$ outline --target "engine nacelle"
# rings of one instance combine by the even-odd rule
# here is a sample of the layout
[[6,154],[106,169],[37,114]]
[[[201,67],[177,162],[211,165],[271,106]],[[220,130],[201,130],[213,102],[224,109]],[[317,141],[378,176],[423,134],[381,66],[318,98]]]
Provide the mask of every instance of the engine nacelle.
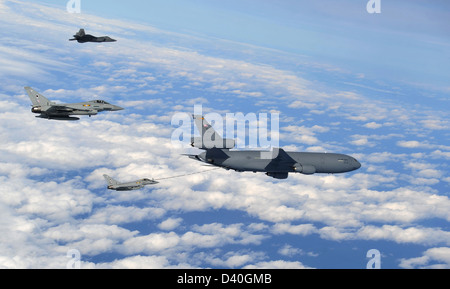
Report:
[[276,179],[287,179],[288,177],[288,173],[273,173],[269,172],[267,173],[266,174],[266,175],[272,177]]
[[194,147],[201,149],[210,149],[214,148],[223,149],[233,149],[235,146],[235,141],[231,139],[225,139],[219,138],[215,140],[202,139],[201,137],[194,137],[192,138],[191,139],[191,146]]
[[297,164],[294,165],[294,171],[298,173],[301,173],[307,175],[312,175],[316,173],[316,168],[314,166],[310,165],[302,165],[297,163]]

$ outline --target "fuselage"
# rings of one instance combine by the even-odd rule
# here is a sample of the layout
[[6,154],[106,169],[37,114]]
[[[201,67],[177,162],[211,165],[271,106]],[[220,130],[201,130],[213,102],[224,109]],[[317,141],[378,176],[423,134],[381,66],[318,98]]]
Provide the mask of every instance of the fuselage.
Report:
[[80,43],[95,42],[100,42],[98,43],[105,42],[116,42],[116,40],[111,38],[107,36],[96,37],[91,35],[85,35],[83,36],[75,36],[75,39],[71,39],[71,41],[75,40]]
[[60,116],[81,115],[90,115],[88,116],[96,115],[100,112],[107,111],[116,111],[123,110],[123,108],[106,102],[102,100],[96,100],[92,101],[80,103],[62,104],[57,104],[53,103],[49,106],[41,107],[43,106],[33,106],[32,112],[38,114],[43,114],[46,116],[52,116],[56,117]]
[[326,173],[334,174],[350,172],[358,169],[362,166],[357,160],[350,156],[342,154],[326,153],[292,152],[285,152],[286,156],[282,156],[274,155],[268,156],[266,152],[256,151],[237,151],[222,149],[223,150],[206,151],[198,155],[198,159],[204,162],[217,166],[242,172],[248,171],[257,172],[265,172],[269,175],[276,173],[301,173],[305,174]]
[[66,107],[74,109],[77,112],[89,110],[98,111],[96,112],[111,111],[116,111],[123,110],[123,108],[109,103],[102,100],[96,100],[92,101],[81,103],[65,104]]

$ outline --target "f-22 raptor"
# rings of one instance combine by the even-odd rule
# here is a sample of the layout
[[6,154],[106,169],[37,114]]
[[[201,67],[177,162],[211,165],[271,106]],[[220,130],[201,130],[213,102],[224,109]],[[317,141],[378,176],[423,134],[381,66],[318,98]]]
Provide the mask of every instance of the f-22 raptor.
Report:
[[206,151],[198,155],[187,155],[192,159],[229,170],[234,170],[238,172],[265,172],[267,176],[277,179],[287,179],[290,173],[300,173],[306,175],[312,175],[318,173],[324,173],[333,174],[350,172],[359,169],[362,165],[354,158],[345,154],[323,153],[295,152],[287,152],[280,148],[275,148],[272,152],[247,150],[248,151],[232,150],[235,146],[235,141],[230,139],[223,139],[203,117],[204,116],[194,115],[194,120],[197,127],[201,134],[201,138],[193,137],[191,143],[192,146]]
[[97,100],[79,103],[67,104],[57,104],[51,101],[30,87],[24,87],[32,103],[32,112],[40,115],[36,117],[52,120],[56,120],[75,121],[80,119],[76,117],[71,117],[71,115],[87,115],[90,117],[104,111],[116,111],[123,110],[123,108],[109,103],[102,100]]
[[84,29],[80,29],[73,37],[75,38],[73,39],[69,39],[69,41],[76,41],[80,43],[93,42],[101,43],[102,42],[114,42],[118,41],[107,36],[96,37],[88,34],[86,34]]
[[105,174],[106,175],[103,175],[106,180],[108,184],[108,189],[112,190],[121,191],[128,191],[137,190],[141,189],[147,185],[151,185],[158,184],[158,182],[154,180],[151,180],[146,178],[139,180],[131,182],[124,183],[120,183],[112,178]]

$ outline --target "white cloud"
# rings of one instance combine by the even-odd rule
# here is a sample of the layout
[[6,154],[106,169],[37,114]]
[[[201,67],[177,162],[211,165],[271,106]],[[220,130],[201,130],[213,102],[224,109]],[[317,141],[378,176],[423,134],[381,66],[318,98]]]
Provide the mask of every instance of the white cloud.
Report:
[[420,142],[418,141],[413,140],[409,141],[399,141],[395,144],[400,147],[411,149],[412,149],[435,150],[429,154],[431,157],[436,159],[443,158],[449,158],[450,154],[449,153],[450,148],[448,145],[434,144],[433,144],[428,141],[424,141]]
[[405,269],[450,269],[450,247],[438,247],[436,248],[431,248],[425,251],[421,257],[409,258],[405,258],[401,259],[399,266]]
[[301,262],[297,261],[293,262],[281,260],[276,260],[278,261],[261,262],[251,265],[244,266],[243,269],[312,269],[311,267],[303,265]]
[[357,234],[359,238],[375,240],[379,239],[388,240],[394,241],[400,243],[429,244],[433,245],[443,243],[449,246],[450,242],[450,232],[447,232],[440,229],[428,228],[418,228],[412,227],[406,228],[402,228],[398,226],[385,225],[381,227],[370,226],[366,226],[360,229]]
[[176,228],[180,225],[183,220],[182,218],[169,218],[158,225],[158,226],[161,230],[165,230],[168,231],[172,230]]
[[273,226],[272,231],[276,234],[283,234],[287,233],[304,236],[312,234],[317,232],[317,229],[311,224],[293,225],[285,223],[278,223]]
[[408,148],[414,148],[427,147],[428,145],[421,143],[417,141],[398,141],[397,144],[398,146]]
[[[105,268],[110,269],[108,268],[117,269],[159,269],[170,268],[170,263],[165,256],[143,256],[137,255],[139,256],[134,256],[125,258],[108,263],[100,263],[94,266],[96,268],[101,269]],[[81,268],[85,268],[85,266],[81,266]]]
[[127,254],[145,253],[150,254],[158,251],[171,250],[181,251],[187,248],[207,248],[220,247],[229,244],[240,244],[244,245],[259,244],[266,236],[250,234],[242,229],[242,224],[235,224],[227,226],[216,223],[199,226],[195,225],[192,230],[180,235],[173,232],[165,233],[153,233],[143,236],[138,236],[129,239],[124,242],[121,251]]
[[297,100],[293,102],[287,107],[294,108],[306,108],[311,109],[316,107],[316,104],[312,103],[305,102],[303,101]]
[[287,256],[292,257],[297,255],[301,255],[303,254],[303,250],[301,249],[295,248],[287,244],[278,250],[278,253],[284,256]]
[[389,152],[376,152],[363,156],[363,158],[369,162],[374,163],[385,163],[393,161],[397,161],[405,159],[408,156],[405,154],[396,154]]
[[437,158],[441,158],[450,159],[450,151],[444,152],[440,150],[436,150],[431,153],[431,154],[432,157]]
[[96,209],[92,214],[86,221],[88,223],[92,223],[99,224],[97,223],[112,224],[123,224],[143,221],[152,220],[160,218],[165,214],[165,210],[158,208],[139,208],[130,206],[128,207],[112,205],[108,205],[107,207]]
[[289,143],[295,142],[300,143],[311,145],[319,143],[319,139],[315,137],[316,133],[325,133],[329,131],[329,128],[317,125],[311,126],[313,127],[299,126],[290,125],[282,128],[281,127],[281,131],[285,131],[288,133],[280,133],[280,139],[285,140],[289,140]]
[[375,122],[371,122],[364,125],[367,128],[373,129],[377,129],[383,126],[384,125]]
[[205,258],[209,264],[216,267],[235,268],[240,268],[249,263],[252,263],[264,259],[264,254],[257,252],[235,252],[231,251],[224,254],[220,257],[216,257],[208,256]]
[[369,141],[367,136],[360,135],[356,135],[351,137],[355,138],[353,139],[355,140],[351,141],[352,144],[358,146],[373,146],[374,144],[369,142]]
[[447,130],[450,128],[450,124],[449,121],[440,119],[426,119],[428,120],[423,120],[422,122],[425,128],[431,129],[434,130]]
[[181,242],[181,238],[177,234],[173,232],[167,233],[154,233],[144,236],[139,236],[132,238],[127,239],[123,244],[122,251],[126,255],[140,253],[147,254],[154,254],[154,253],[173,248]]

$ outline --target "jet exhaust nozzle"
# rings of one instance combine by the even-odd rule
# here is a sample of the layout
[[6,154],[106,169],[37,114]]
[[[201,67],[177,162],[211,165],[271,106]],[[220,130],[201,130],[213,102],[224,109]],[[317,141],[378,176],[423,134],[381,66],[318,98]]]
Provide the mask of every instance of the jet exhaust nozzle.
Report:
[[42,108],[40,107],[33,107],[31,111],[34,113],[42,113]]

